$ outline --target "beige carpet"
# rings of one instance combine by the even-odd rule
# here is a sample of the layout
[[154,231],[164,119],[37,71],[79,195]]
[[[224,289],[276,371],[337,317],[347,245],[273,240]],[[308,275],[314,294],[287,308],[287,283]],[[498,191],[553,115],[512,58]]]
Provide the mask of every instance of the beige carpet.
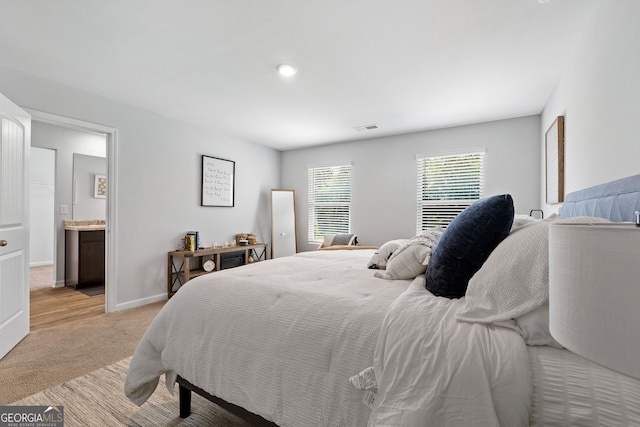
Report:
[[30,289],[35,289],[45,287],[51,287],[53,283],[53,265],[46,265],[42,266],[29,267],[30,284]]
[[164,377],[149,400],[140,407],[133,404],[124,395],[123,390],[130,357],[109,366],[102,368],[15,402],[11,405],[64,406],[65,427],[79,426],[84,427],[101,426],[152,426],[157,427],[180,426],[248,427],[247,423],[194,393],[192,395],[192,414],[184,419],[179,418],[178,387],[175,388],[175,396],[170,395],[165,386]]
[[2,383],[0,390],[0,405],[11,402],[121,360],[132,355],[141,336],[165,302],[161,302],[129,310],[101,315],[87,320],[67,322],[61,325],[32,332],[0,361],[0,376]]

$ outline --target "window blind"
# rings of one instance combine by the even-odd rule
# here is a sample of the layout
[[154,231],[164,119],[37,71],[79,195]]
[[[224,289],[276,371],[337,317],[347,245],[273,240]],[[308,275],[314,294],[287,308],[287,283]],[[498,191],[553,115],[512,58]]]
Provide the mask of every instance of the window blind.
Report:
[[436,226],[446,227],[458,214],[475,201],[483,197],[484,175],[484,152],[469,153],[429,157],[423,156],[417,156],[417,233]]
[[351,165],[345,164],[329,166],[313,167],[308,169],[308,243],[318,243],[322,241],[325,234],[350,233],[351,193]]

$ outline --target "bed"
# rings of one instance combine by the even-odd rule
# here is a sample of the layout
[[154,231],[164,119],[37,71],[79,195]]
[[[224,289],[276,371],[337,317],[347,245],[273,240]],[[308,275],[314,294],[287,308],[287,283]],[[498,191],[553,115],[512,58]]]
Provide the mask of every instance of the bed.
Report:
[[[560,216],[540,220],[513,214],[512,201],[504,195],[491,197],[490,209],[468,209],[445,230],[434,229],[409,239],[387,242],[378,249],[312,251],[222,271],[190,280],[167,302],[138,344],[126,378],[125,393],[132,402],[142,405],[154,391],[162,374],[170,391],[179,384],[180,416],[187,417],[192,390],[241,415],[255,425],[300,426],[547,425],[640,425],[640,381],[598,366],[562,348],[548,333],[548,224],[570,216],[572,221],[597,221],[601,217],[629,221],[640,206],[640,175],[595,188],[569,194]],[[599,210],[599,199],[609,207]],[[511,211],[501,207],[511,201]]]

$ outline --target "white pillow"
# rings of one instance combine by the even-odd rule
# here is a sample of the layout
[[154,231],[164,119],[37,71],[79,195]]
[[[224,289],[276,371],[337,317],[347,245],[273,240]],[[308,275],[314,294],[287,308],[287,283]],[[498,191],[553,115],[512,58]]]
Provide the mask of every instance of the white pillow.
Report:
[[336,234],[328,234],[324,235],[323,239],[323,243],[317,249],[329,247],[335,245],[357,245],[357,235],[350,233],[338,233]]
[[396,240],[392,240],[385,243],[377,250],[368,262],[367,267],[373,269],[385,269],[388,261],[392,254],[403,244],[408,240],[406,239],[398,239]]
[[514,319],[527,345],[546,345],[558,348],[564,348],[550,335],[549,324],[549,305],[546,303],[534,310]]
[[405,279],[413,279],[419,275],[424,273],[431,258],[431,254],[443,232],[441,227],[437,227],[425,231],[406,241],[397,249],[391,255],[387,263],[385,272],[378,272],[374,273],[375,277],[392,280]]
[[333,239],[335,238],[335,234],[325,234],[323,238],[323,242],[320,246],[320,248],[328,247],[332,245]]
[[526,314],[548,302],[549,289],[548,278],[548,226],[553,222],[591,223],[596,222],[609,222],[605,219],[590,217],[579,217],[560,219],[556,214],[544,220],[535,222],[517,229],[504,239],[494,250],[480,269],[470,280],[465,297],[465,305],[456,314],[457,320],[469,322],[488,323],[510,319]]
[[[512,232],[522,227],[542,220],[538,219],[537,219],[528,215],[517,214],[515,215],[514,216],[514,220],[511,228],[511,232]],[[558,216],[556,215],[554,214],[554,216]]]
[[405,279],[413,279],[426,271],[427,265],[423,264],[425,258],[431,249],[423,245],[414,245],[408,247],[400,252],[387,263],[386,270],[374,273],[375,277],[392,280]]

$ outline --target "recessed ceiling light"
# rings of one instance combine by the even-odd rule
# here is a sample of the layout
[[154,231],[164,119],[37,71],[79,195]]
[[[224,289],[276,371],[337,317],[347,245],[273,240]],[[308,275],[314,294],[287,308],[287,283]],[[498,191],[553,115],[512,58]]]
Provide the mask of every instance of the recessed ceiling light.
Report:
[[297,69],[291,65],[287,64],[281,64],[277,66],[277,70],[279,74],[285,77],[290,77],[296,74],[297,73]]

